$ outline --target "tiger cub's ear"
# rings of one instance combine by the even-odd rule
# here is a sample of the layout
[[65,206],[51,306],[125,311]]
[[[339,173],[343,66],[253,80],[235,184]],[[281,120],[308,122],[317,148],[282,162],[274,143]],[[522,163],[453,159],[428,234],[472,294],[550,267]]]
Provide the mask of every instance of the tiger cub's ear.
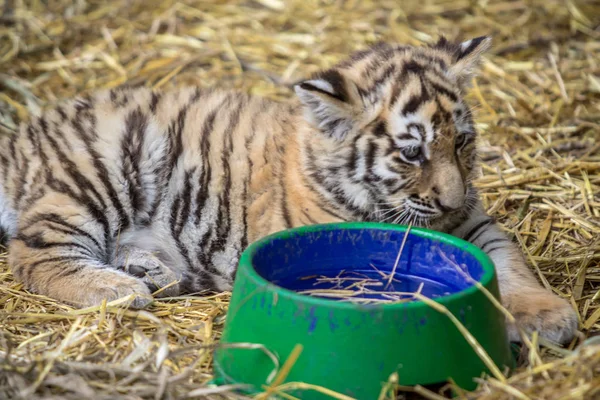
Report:
[[482,54],[490,48],[492,40],[490,36],[482,36],[459,43],[451,43],[442,37],[434,47],[440,49],[444,50],[450,53],[452,60],[452,64],[449,68],[449,74],[455,77],[463,84],[468,84],[476,73],[480,63]]
[[294,90],[305,108],[305,116],[310,123],[329,136],[342,141],[353,129],[355,121],[360,111],[357,106],[360,102],[357,86],[336,70],[329,70],[320,73],[313,78],[302,82],[294,86]]

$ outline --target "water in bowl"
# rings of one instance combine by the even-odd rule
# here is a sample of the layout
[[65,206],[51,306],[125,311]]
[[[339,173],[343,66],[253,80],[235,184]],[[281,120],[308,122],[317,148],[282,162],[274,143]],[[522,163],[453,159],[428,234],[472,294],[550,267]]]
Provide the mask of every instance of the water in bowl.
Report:
[[352,268],[347,270],[343,270],[335,275],[316,274],[303,276],[288,277],[275,283],[281,286],[291,288],[298,293],[328,299],[361,303],[394,302],[409,301],[414,299],[413,293],[419,293],[430,298],[445,296],[460,290],[447,283],[424,277],[406,274],[396,273],[391,282],[388,275],[373,268],[369,270]]

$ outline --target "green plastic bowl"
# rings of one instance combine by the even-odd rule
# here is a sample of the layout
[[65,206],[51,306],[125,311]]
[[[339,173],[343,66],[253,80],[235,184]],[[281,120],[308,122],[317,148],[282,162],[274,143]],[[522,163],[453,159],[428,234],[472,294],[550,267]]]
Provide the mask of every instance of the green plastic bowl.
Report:
[[[285,381],[307,383],[324,387],[358,399],[376,399],[392,373],[397,371],[400,385],[435,384],[452,380],[464,389],[471,390],[477,387],[474,378],[489,372],[486,366],[449,318],[421,301],[414,300],[401,303],[358,304],[296,293],[305,289],[324,288],[323,284],[316,285],[316,275],[334,277],[342,273],[376,278],[391,272],[407,228],[403,226],[371,223],[346,223],[308,226],[277,233],[252,244],[241,256],[220,347],[215,353],[214,369],[218,383],[250,384],[249,393],[263,390],[274,367],[273,360],[261,349],[235,346],[240,343],[262,344],[283,363],[298,343],[304,348]],[[413,292],[422,284],[422,292],[451,311],[479,342],[499,368],[514,366],[503,315],[477,287],[457,269],[457,265],[499,299],[496,273],[491,260],[479,249],[467,242],[449,235],[414,227],[409,232],[392,285],[387,291]],[[303,399],[327,398],[317,391],[289,392]],[[385,296],[377,293],[368,295],[375,298]]]

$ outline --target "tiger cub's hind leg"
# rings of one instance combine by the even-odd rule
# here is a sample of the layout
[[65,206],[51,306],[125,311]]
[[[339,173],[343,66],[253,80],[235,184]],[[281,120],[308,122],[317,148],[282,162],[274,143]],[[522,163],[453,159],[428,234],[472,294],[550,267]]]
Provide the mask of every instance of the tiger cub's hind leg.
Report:
[[166,297],[175,296],[180,293],[180,288],[179,283],[182,277],[178,277],[175,272],[165,265],[161,259],[153,252],[131,245],[120,245],[117,248],[114,264],[118,269],[138,278],[143,281],[150,290],[155,293],[155,297]]
[[144,281],[119,270],[110,263],[108,249],[112,244],[106,232],[109,222],[102,213],[91,214],[90,209],[64,194],[54,193],[42,197],[37,204],[33,205],[28,213],[19,217],[18,229],[9,244],[8,253],[10,266],[15,276],[29,290],[78,307],[100,305],[104,299],[110,301],[130,295],[136,295],[130,306],[137,308],[143,307],[151,301],[150,291]]

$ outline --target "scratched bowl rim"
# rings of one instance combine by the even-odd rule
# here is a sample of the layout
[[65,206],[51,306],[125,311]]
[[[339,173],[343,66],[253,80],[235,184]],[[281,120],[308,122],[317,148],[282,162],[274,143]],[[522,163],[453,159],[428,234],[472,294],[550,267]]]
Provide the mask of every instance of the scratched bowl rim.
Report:
[[[415,300],[410,302],[394,303],[359,304],[350,302],[341,302],[334,299],[323,298],[302,294],[275,284],[262,277],[255,269],[252,261],[256,251],[275,239],[288,239],[296,236],[314,232],[324,232],[332,230],[378,230],[404,232],[409,228],[405,225],[389,224],[373,222],[343,222],[302,226],[274,233],[264,237],[254,242],[242,253],[238,266],[238,274],[243,270],[248,278],[258,287],[261,292],[273,292],[281,296],[313,306],[327,307],[333,309],[360,310],[387,309],[391,310],[398,309],[431,307],[420,300]],[[447,244],[472,255],[480,264],[484,272],[478,281],[484,288],[489,288],[489,284],[496,278],[496,272],[492,260],[479,248],[471,243],[452,235],[428,229],[412,227],[409,234]],[[459,292],[431,299],[438,303],[445,304],[469,297],[470,295],[479,291],[478,286],[470,285]]]

